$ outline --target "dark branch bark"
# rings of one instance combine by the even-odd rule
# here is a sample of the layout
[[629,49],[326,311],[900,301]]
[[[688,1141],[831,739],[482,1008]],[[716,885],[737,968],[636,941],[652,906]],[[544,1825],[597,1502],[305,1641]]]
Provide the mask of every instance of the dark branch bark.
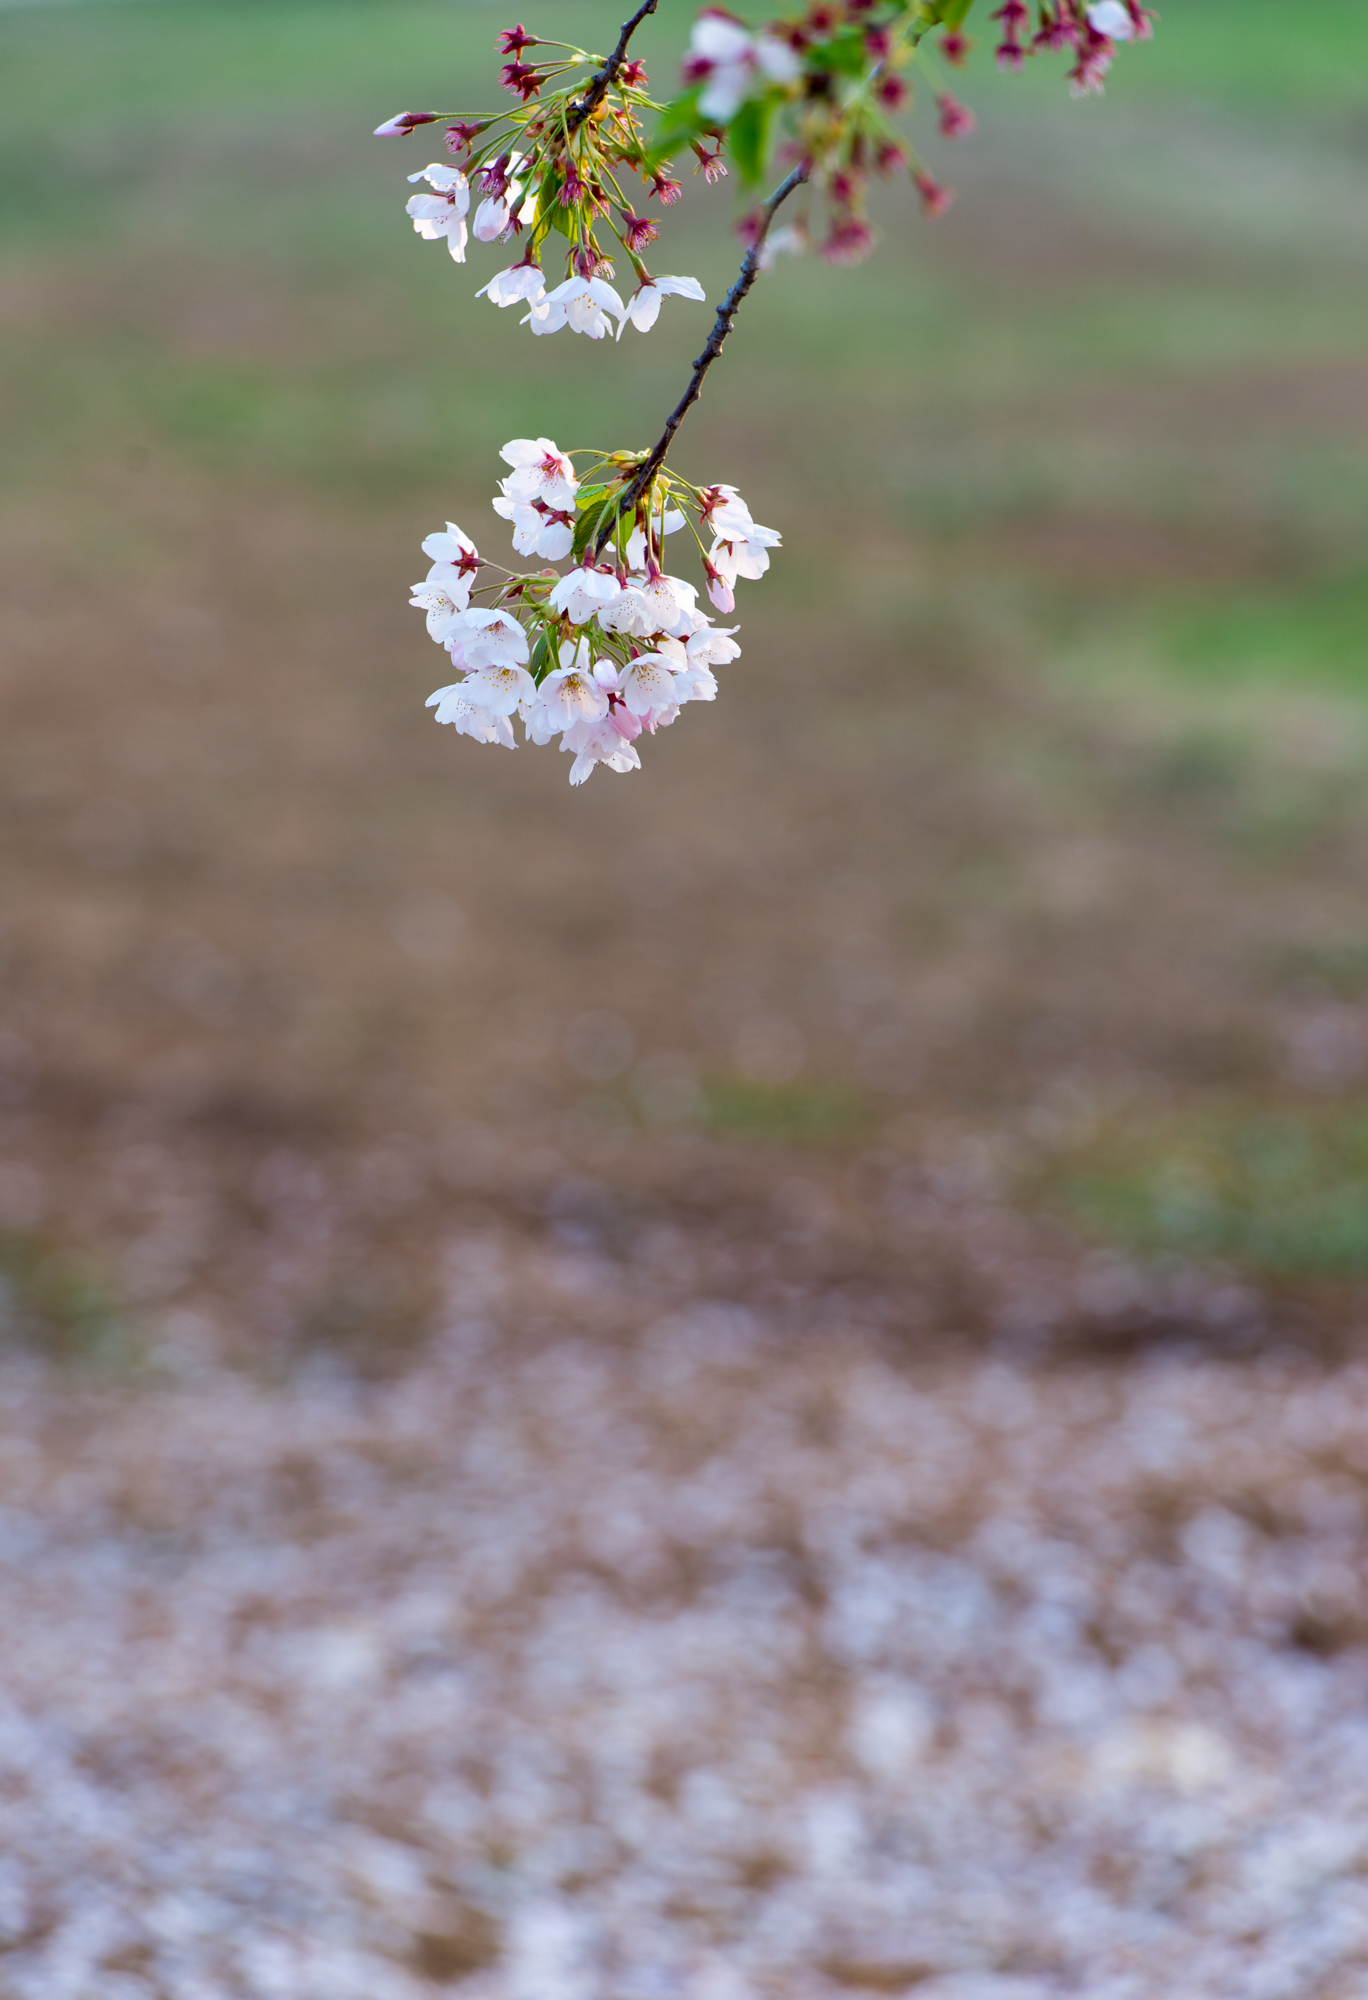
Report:
[[610,524],[594,545],[594,561],[611,538],[618,521],[634,510],[660,468],[677,431],[691,406],[699,399],[706,374],[720,354],[736,314],[758,275],[760,255],[777,209],[809,177],[809,162],[795,167],[761,207],[758,231],[744,258],[736,280],[719,308],[709,339],[695,363],[688,387],[667,421],[663,433],[622,494]]
[[573,133],[596,111],[622,66],[631,37],[642,20],[656,11],[658,0],[645,0],[630,19],[622,24],[618,43],[601,70],[592,77],[583,98],[569,110],[567,118],[568,131]]

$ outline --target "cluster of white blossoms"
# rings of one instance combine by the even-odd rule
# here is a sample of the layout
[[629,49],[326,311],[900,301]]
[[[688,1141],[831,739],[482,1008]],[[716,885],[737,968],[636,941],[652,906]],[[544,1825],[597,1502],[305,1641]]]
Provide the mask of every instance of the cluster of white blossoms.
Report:
[[[530,308],[521,322],[538,335],[555,332],[564,327],[598,340],[613,331],[618,339],[629,322],[641,332],[649,331],[658,318],[663,297],[674,295],[702,303],[705,290],[696,278],[675,275],[649,276],[639,265],[639,284],[626,301],[608,280],[614,274],[612,264],[597,259],[589,272],[576,272],[549,292],[532,248],[522,260],[500,272],[476,293],[503,309],[521,303]],[[483,242],[501,241],[536,220],[540,190],[526,191],[516,175],[521,156],[511,153],[500,193],[487,195],[469,222],[471,191],[468,177],[460,168],[435,162],[409,177],[410,182],[425,181],[432,192],[411,196],[406,207],[416,232],[425,240],[446,242],[452,258],[463,264],[470,235]]]
[[704,85],[697,104],[700,116],[721,125],[730,121],[745,101],[771,84],[792,85],[803,73],[803,59],[794,46],[762,31],[754,36],[743,24],[721,10],[706,10],[694,21],[683,69],[685,83]]
[[[574,757],[569,782],[581,784],[599,763],[619,772],[639,768],[638,739],[674,722],[686,702],[715,700],[718,684],[713,670],[740,656],[732,628],[718,627],[699,606],[697,586],[664,572],[660,562],[665,537],[688,526],[701,552],[708,596],[715,610],[732,611],[735,581],[763,576],[780,535],[754,521],[739,494],[730,485],[697,489],[662,469],[627,517],[619,507],[639,462],[625,454],[584,453],[592,462],[582,475],[551,439],[513,439],[500,453],[511,469],[492,505],[512,525],[515,550],[553,562],[577,554],[575,568],[516,574],[487,561],[455,523],[422,542],[433,567],[410,599],[462,677],[428,697],[438,720],[481,742],[516,748],[513,719],[520,718],[527,742],[545,746],[555,737]],[[498,570],[501,582],[481,584],[480,573]]]

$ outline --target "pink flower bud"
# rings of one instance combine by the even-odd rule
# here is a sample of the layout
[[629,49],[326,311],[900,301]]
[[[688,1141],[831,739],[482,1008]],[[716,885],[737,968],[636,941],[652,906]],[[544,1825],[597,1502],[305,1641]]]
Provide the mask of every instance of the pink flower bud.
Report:
[[706,558],[704,565],[707,578],[708,595],[714,606],[720,613],[731,613],[735,608],[734,592],[726,580]]
[[910,99],[909,87],[902,77],[890,74],[883,77],[878,84],[876,93],[879,100],[887,110],[896,111],[904,107]]
[[437,121],[437,114],[424,114],[405,112],[396,115],[375,129],[374,136],[403,136],[416,127]]
[[950,31],[941,38],[940,48],[944,60],[952,66],[958,67],[963,66],[967,59],[971,46],[969,39],[958,31]]

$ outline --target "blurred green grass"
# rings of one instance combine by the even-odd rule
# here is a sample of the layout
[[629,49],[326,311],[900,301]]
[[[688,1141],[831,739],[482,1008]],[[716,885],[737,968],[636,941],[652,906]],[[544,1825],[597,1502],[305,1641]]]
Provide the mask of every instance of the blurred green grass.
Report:
[[1185,1113],[1148,1126],[1101,1133],[1077,1158],[1056,1163],[1043,1180],[1048,1201],[1090,1234],[1175,1263],[1219,1259],[1261,1274],[1284,1278],[1354,1278],[1368,1272],[1368,1112],[1358,1105],[1277,1112],[1232,1107],[1218,1113]]

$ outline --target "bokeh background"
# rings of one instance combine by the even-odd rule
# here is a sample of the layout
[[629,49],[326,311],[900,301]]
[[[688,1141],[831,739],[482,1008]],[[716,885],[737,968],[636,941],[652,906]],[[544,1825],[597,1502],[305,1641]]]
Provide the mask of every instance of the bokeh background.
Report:
[[[367,137],[398,108],[491,101],[499,12],[485,5],[138,0],[0,8],[0,502],[4,723],[0,744],[0,1443],[0,1994],[55,2000],[470,1993],[472,2000],[1100,1995],[1368,1993],[1364,1311],[1368,1269],[1368,676],[1368,21],[1358,0],[1173,0],[1151,45],[1122,52],[1104,102],[1070,103],[1057,65],[996,77],[984,44],[961,82],[980,133],[923,150],[959,198],[935,226],[890,190],[876,258],[852,272],[784,259],[755,293],[676,455],[690,477],[732,480],[786,542],[765,581],[741,587],[743,657],[626,778],[454,739],[422,710],[442,660],[405,602],[422,536],[452,517],[498,554],[490,497],[507,437],[641,446],[675,399],[709,316],[673,301],[649,339],[536,341],[472,295],[498,262],[477,245],[464,272],[411,234],[402,203],[432,144]],[[692,185],[658,258],[720,293],[737,263],[730,190]],[[555,0],[546,31],[606,47],[617,9]],[[639,41],[660,87],[684,32],[668,0]]]

